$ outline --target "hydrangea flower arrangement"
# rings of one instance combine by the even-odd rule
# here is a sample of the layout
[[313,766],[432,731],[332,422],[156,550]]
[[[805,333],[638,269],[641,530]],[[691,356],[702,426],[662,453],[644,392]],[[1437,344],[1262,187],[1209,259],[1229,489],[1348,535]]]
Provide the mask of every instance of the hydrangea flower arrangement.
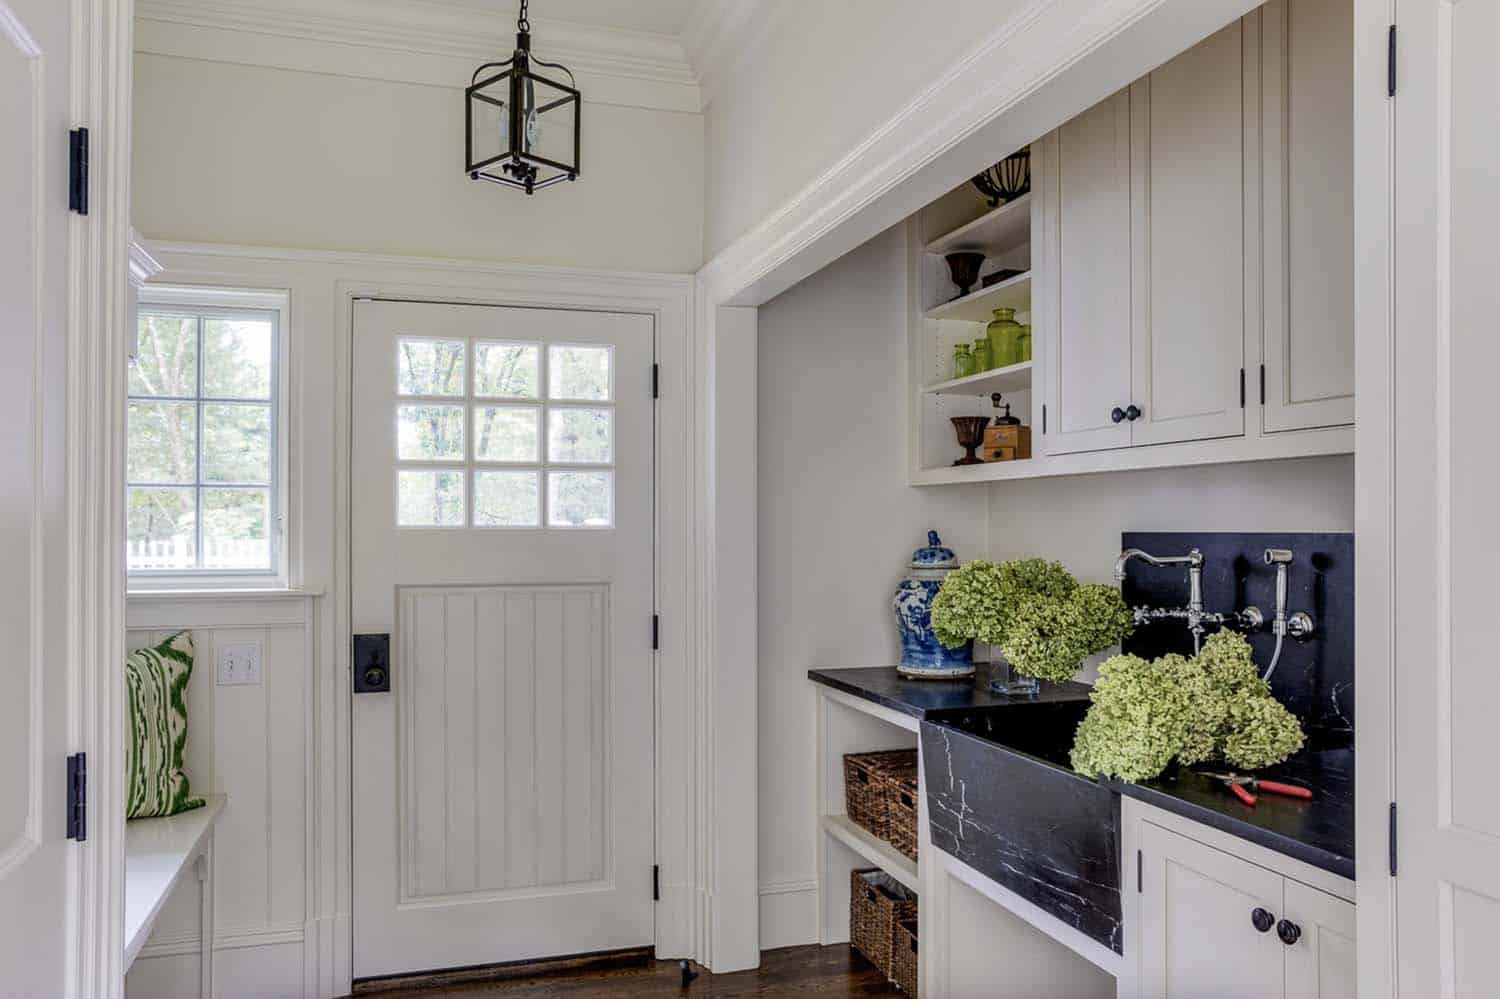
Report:
[[978,560],[967,563],[946,576],[931,606],[931,622],[939,641],[952,649],[973,638],[998,647],[1017,672],[1047,680],[1069,680],[1086,657],[1119,642],[1132,628],[1131,614],[1115,588],[1097,584],[1082,585],[1058,562],[1029,558],[1000,563]]
[[1147,780],[1158,775],[1175,759],[1186,766],[1221,758],[1240,768],[1255,769],[1281,762],[1301,748],[1305,738],[1298,720],[1272,696],[1253,663],[1249,644],[1242,636],[1226,631],[1210,636],[1197,658],[1171,654],[1152,661],[1129,655],[1115,656],[1102,665],[1089,712],[1078,728],[1072,753],[1073,769],[1086,774],[1101,774],[1131,781]]

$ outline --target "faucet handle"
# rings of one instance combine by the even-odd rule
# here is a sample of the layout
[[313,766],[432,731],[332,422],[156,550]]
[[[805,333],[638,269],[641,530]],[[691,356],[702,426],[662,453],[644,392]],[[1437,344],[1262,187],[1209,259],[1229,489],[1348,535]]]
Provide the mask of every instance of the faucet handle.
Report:
[[1290,549],[1270,548],[1266,548],[1263,557],[1266,565],[1275,565],[1290,564],[1293,560],[1293,553]]

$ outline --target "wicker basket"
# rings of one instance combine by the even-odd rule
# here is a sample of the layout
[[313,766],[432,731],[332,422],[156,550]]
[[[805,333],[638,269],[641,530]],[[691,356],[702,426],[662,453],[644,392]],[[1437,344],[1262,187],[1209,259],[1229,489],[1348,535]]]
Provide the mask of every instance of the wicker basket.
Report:
[[911,773],[901,772],[889,772],[884,776],[887,783],[887,840],[898,850],[912,860],[917,860],[918,800],[918,782],[914,768]]
[[904,772],[908,767],[915,775],[916,755],[915,750],[895,750],[878,752],[849,754],[844,756],[845,801],[846,812],[851,821],[882,840],[888,837],[887,801],[890,793],[884,777],[890,771]]
[[918,923],[916,919],[898,921],[895,929],[892,950],[892,969],[889,976],[899,988],[912,997],[918,996]]
[[877,870],[856,870],[851,872],[850,931],[851,944],[889,978],[893,975],[892,956],[896,925],[900,920],[917,918],[917,896],[888,875]]

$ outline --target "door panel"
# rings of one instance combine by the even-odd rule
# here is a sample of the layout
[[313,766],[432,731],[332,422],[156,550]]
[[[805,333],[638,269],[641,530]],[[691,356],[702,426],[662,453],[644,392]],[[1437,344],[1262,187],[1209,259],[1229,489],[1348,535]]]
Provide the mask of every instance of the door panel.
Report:
[[1143,413],[1130,427],[1134,445],[1242,435],[1245,427],[1240,388],[1245,339],[1247,145],[1244,140],[1244,27],[1237,21],[1131,86],[1133,256],[1131,400]]
[[653,333],[650,317],[539,309],[364,301],[354,303],[353,620],[355,633],[390,633],[390,692],[354,696],[354,971],[357,978],[647,945],[654,939],[651,869],[654,855],[653,666],[650,619],[654,607],[651,372]]
[[1352,424],[1354,420],[1353,153],[1353,0],[1274,0],[1263,8],[1262,143],[1263,204],[1265,402],[1262,427],[1270,432]]
[[[15,996],[63,996],[71,962],[68,911],[71,852],[86,850],[65,840],[63,792],[68,748],[66,687],[70,657],[57,617],[67,605],[64,582],[69,540],[63,506],[67,461],[66,418],[68,226],[66,180],[70,30],[68,5],[49,0],[0,0],[0,203],[0,469],[0,552],[6,553],[0,576],[0,632],[7,652],[0,664],[0,807],[0,991]],[[109,817],[90,815],[93,825]]]
[[1140,964],[1143,999],[1262,999],[1283,994],[1283,945],[1274,932],[1258,932],[1252,923],[1251,914],[1258,906],[1279,917],[1283,901],[1283,880],[1280,875],[1143,821],[1141,837],[1142,860]]
[[1071,120],[1046,138],[1042,155],[1044,199],[1050,218],[1044,232],[1043,270],[1046,300],[1041,340],[1048,352],[1046,383],[1048,416],[1045,444],[1048,453],[1064,453],[1129,446],[1130,424],[1111,422],[1111,409],[1128,407],[1131,389],[1130,272],[1130,94],[1122,91]]
[[1500,313],[1500,287],[1493,275],[1493,235],[1500,222],[1500,199],[1492,168],[1500,145],[1500,65],[1493,57],[1493,39],[1500,36],[1500,6],[1466,0],[1398,0],[1399,53],[1395,127],[1394,352],[1394,485],[1393,618],[1395,797],[1398,804],[1399,874],[1395,882],[1397,977],[1401,996],[1483,995],[1493,991],[1493,948],[1500,917],[1500,818],[1492,766],[1500,745],[1493,707],[1500,695],[1500,675],[1493,666],[1500,627],[1490,599],[1500,546],[1495,510],[1500,501],[1500,465],[1485,426],[1493,410],[1494,371],[1500,360],[1493,319]]
[[1295,944],[1286,947],[1286,999],[1356,999],[1356,912],[1354,904],[1298,882],[1286,880],[1283,917],[1301,928],[1301,936]]

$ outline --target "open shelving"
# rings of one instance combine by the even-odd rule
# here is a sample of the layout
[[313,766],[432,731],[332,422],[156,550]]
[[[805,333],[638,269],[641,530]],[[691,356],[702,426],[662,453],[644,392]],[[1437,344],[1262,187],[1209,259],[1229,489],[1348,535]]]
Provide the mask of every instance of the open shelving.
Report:
[[1021,363],[976,373],[972,375],[931,384],[923,388],[923,394],[974,396],[987,397],[995,392],[1010,393],[1029,391],[1032,381],[1032,360]]
[[925,252],[941,256],[950,253],[964,251],[982,252],[991,257],[999,257],[1029,242],[1030,236],[1031,194],[1026,194],[989,211],[985,214],[946,233],[926,244]]
[[1031,275],[1028,271],[928,309],[923,318],[931,320],[952,320],[987,324],[991,320],[994,310],[1000,308],[1013,308],[1021,312],[1029,312],[1031,307]]

